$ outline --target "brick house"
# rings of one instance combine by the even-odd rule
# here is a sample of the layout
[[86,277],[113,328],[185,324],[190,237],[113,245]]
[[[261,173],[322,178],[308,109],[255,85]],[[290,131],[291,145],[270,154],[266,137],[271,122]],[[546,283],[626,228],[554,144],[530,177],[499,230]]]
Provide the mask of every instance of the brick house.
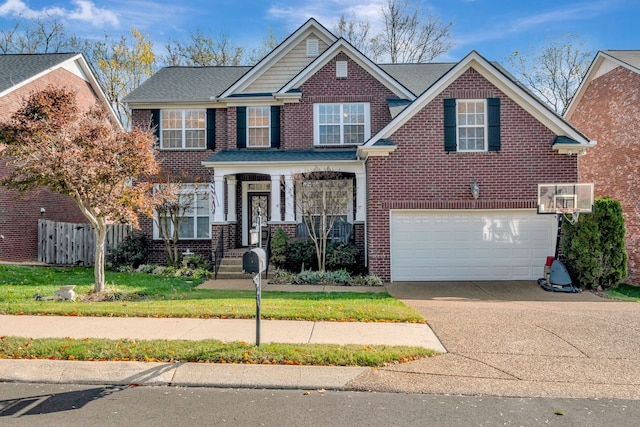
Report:
[[[86,109],[98,102],[110,106],[82,54],[68,53],[49,54],[0,55],[0,121],[8,120],[28,96],[51,85],[66,87],[76,92],[79,108]],[[74,203],[69,197],[53,193],[45,189],[38,189],[23,193],[0,187],[0,246],[0,261],[20,262],[27,261],[38,261],[38,219],[71,222],[87,222]],[[7,163],[6,159],[0,159],[0,180],[8,175]],[[114,122],[119,122],[114,114]]]
[[637,176],[640,154],[640,51],[613,51],[598,52],[567,110],[564,117],[590,138],[596,139],[600,142],[595,148],[579,158],[579,179],[595,183],[595,197],[611,197],[621,202],[626,228],[626,246],[629,258],[628,265],[629,281],[640,284],[640,202]]
[[[254,67],[165,67],[125,98],[132,110],[135,126],[155,126],[164,170],[184,178],[183,192],[193,194],[193,207],[182,231],[183,248],[208,254],[221,237],[225,248],[245,247],[260,206],[264,222],[295,237],[300,228],[298,177],[305,172],[329,170],[340,174],[340,189],[345,195],[339,220],[349,225],[349,237],[359,246],[369,272],[387,280],[534,279],[541,276],[545,257],[554,252],[554,216],[536,215],[537,184],[544,182],[576,182],[578,177],[576,156],[566,155],[592,147],[590,141],[543,105],[499,67],[473,52],[458,63],[422,64],[375,64],[343,39],[337,37],[311,18]],[[323,181],[315,181],[319,204],[323,204]],[[157,237],[153,223],[148,220],[146,232]],[[475,182],[480,191],[475,199],[469,189]],[[161,257],[161,244],[155,240],[155,255]]]

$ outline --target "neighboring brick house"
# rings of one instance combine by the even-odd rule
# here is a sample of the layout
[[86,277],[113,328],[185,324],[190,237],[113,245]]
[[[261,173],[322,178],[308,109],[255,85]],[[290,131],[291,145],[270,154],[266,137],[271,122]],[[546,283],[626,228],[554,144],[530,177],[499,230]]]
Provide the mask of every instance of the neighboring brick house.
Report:
[[[554,253],[554,216],[536,214],[538,182],[577,182],[577,159],[565,154],[591,148],[590,142],[497,67],[473,52],[457,64],[376,64],[311,18],[254,67],[171,67],[162,69],[126,97],[136,126],[156,126],[164,169],[185,178],[184,192],[197,195],[183,231],[183,248],[208,254],[222,234],[225,248],[247,247],[258,207],[262,208],[264,219],[273,228],[283,228],[293,237],[299,230],[296,178],[303,172],[329,170],[339,173],[345,198],[340,220],[353,226],[350,235],[362,251],[368,270],[386,280],[533,279],[541,276],[546,256]],[[319,190],[318,204],[322,204],[326,183],[314,182]],[[474,181],[481,190],[476,201],[468,190]],[[158,236],[150,221],[145,226],[148,233]],[[155,240],[156,257],[161,257],[161,244]]]
[[640,165],[640,50],[630,51],[621,51],[612,50],[598,52],[567,110],[565,118],[590,138],[597,140],[598,144],[595,148],[579,158],[579,179],[595,183],[595,197],[611,197],[621,202],[626,226],[626,247],[629,258],[628,265],[629,282],[640,283],[640,182],[638,171]]
[[[90,68],[81,54],[69,53],[55,53],[57,54],[0,55],[0,121],[7,121],[12,115],[32,93],[42,90],[50,85],[67,88],[76,92],[79,106],[84,111],[97,102],[103,103],[110,109],[109,105]],[[0,187],[0,261],[20,262],[27,261],[38,261],[38,219],[72,222],[87,222],[74,203],[69,197],[53,193],[45,189],[38,189],[22,193]],[[6,159],[0,159],[0,179],[6,178],[9,172]],[[117,121],[114,113],[113,118]]]

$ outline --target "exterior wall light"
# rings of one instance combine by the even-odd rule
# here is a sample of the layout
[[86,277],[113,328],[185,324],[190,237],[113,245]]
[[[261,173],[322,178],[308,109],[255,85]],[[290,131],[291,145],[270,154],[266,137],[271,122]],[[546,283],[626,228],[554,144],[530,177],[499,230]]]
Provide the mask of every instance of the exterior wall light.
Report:
[[470,187],[470,191],[474,199],[478,199],[480,190],[479,186],[476,181],[473,181]]

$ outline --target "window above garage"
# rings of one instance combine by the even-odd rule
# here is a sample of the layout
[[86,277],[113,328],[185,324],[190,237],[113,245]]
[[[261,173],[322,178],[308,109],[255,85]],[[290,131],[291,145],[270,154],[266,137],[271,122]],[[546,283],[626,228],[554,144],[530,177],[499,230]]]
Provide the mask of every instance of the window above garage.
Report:
[[450,99],[444,99],[445,152],[477,152],[500,151],[501,147],[500,136],[500,98],[476,99]]

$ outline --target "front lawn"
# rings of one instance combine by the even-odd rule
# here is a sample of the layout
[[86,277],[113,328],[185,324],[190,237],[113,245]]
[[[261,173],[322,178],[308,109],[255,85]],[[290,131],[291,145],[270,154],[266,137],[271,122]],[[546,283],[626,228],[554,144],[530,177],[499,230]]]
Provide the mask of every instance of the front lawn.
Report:
[[636,286],[625,284],[620,284],[609,291],[609,295],[613,298],[627,300],[636,301],[640,302],[640,286]]
[[[0,314],[31,314],[93,316],[186,317],[211,318],[251,318],[255,316],[255,291],[210,290],[196,289],[204,280],[181,277],[169,277],[139,273],[126,273],[106,272],[106,280],[112,301],[93,302],[81,300],[92,290],[93,270],[89,268],[61,268],[0,265]],[[424,322],[423,317],[416,311],[385,293],[263,292],[261,310],[263,318],[321,321],[369,321]],[[74,302],[64,302],[48,300],[37,301],[34,297],[37,293],[45,299],[51,296],[61,285],[76,285],[75,291],[79,298]]]

